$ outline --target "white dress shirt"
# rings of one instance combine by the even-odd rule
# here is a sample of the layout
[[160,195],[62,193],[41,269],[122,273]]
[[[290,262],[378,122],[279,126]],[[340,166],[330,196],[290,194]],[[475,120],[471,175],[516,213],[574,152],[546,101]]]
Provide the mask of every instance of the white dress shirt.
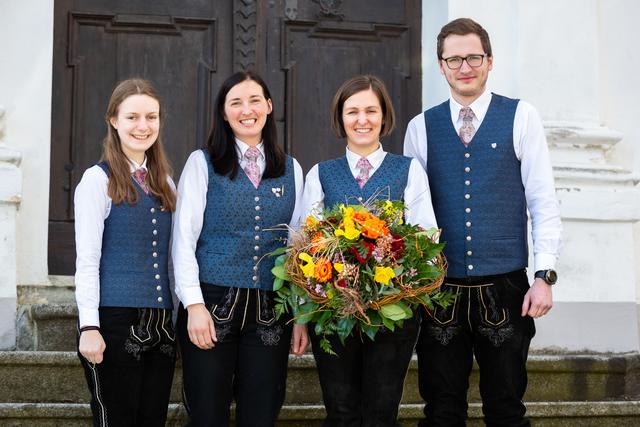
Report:
[[[534,258],[534,271],[554,268],[561,248],[561,219],[559,207],[555,192],[553,173],[544,130],[540,117],[534,107],[527,102],[519,101],[516,109],[513,128],[513,142],[515,154],[521,164],[521,177],[531,221]],[[427,139],[424,118],[422,113],[412,119],[408,125],[404,143],[404,154],[416,158],[424,168],[428,168],[427,149]],[[492,98],[491,92],[487,90],[469,106],[474,113],[473,124],[477,130],[482,124]],[[463,106],[450,97],[451,119],[457,133],[462,125],[462,120],[458,115]]]
[[[75,293],[78,309],[80,326],[99,326],[100,280],[99,271],[104,227],[104,223],[110,213],[112,201],[108,194],[108,176],[100,166],[95,165],[85,171],[75,191],[74,200],[74,209],[76,252]],[[129,158],[132,173],[139,168],[146,169],[146,157],[141,166]],[[167,176],[167,180],[174,191],[176,186],[171,178]]]
[[[200,288],[199,269],[196,258],[196,245],[203,227],[204,213],[207,201],[207,193],[209,180],[207,162],[201,149],[191,154],[186,163],[179,181],[177,206],[174,218],[172,241],[172,255],[177,296],[185,307],[195,304],[204,302]],[[303,190],[303,172],[298,162],[293,159],[296,194],[294,211],[289,226],[293,229],[298,228],[299,208]],[[241,169],[245,164],[244,153],[250,146],[236,138],[236,146]],[[262,142],[256,146],[262,155],[256,160],[262,175],[266,166],[264,155],[264,146]],[[245,173],[242,169],[237,173]]]
[[[407,223],[421,226],[426,229],[437,228],[435,216],[431,202],[431,197],[427,175],[417,160],[412,159],[409,170],[407,184],[403,195],[406,208],[405,217]],[[324,194],[319,177],[318,166],[316,163],[307,174],[303,200],[301,223],[310,213],[318,214],[324,207]],[[373,167],[370,171],[370,177],[378,170],[387,154],[380,145],[377,150],[365,157]],[[360,174],[360,169],[356,166],[361,156],[346,148],[346,157],[350,170],[355,179]]]

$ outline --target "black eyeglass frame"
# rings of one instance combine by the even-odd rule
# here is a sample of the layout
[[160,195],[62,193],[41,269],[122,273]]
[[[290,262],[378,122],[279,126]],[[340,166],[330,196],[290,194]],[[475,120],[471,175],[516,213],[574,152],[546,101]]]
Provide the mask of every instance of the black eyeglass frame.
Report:
[[[441,58],[441,60],[445,62],[447,66],[450,70],[457,70],[461,68],[466,60],[468,66],[472,68],[477,68],[482,66],[484,62],[484,58],[490,56],[487,54],[472,54],[465,57],[456,56],[452,56],[447,58]],[[477,65],[471,65],[468,59],[474,57],[481,57],[481,62]],[[448,62],[453,59],[461,59],[460,66],[456,67],[452,67]]]

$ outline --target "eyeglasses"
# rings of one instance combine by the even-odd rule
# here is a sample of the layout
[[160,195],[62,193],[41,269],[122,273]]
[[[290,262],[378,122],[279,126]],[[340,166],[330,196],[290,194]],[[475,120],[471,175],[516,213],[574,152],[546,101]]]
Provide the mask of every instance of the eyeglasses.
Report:
[[473,68],[480,67],[483,63],[484,57],[486,57],[486,54],[473,54],[465,57],[455,56],[447,58],[441,58],[446,63],[448,68],[452,70],[457,70],[461,68],[465,60],[469,66]]

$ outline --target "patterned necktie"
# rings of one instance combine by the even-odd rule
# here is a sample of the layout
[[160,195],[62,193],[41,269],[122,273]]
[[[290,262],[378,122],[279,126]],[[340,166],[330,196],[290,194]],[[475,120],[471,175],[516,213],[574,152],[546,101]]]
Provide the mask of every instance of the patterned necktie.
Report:
[[358,176],[356,179],[360,188],[362,189],[368,181],[369,177],[369,172],[373,167],[369,161],[365,157],[361,157],[357,162],[356,166],[360,171]]
[[149,188],[146,182],[147,170],[143,168],[139,168],[134,171],[133,176],[134,178],[138,183],[146,194],[149,194]]
[[259,149],[255,147],[249,147],[246,151],[243,156],[246,161],[244,168],[243,168],[247,176],[253,184],[256,189],[258,188],[261,178],[261,176],[257,160],[261,154]]
[[470,143],[475,134],[476,130],[473,124],[474,114],[470,107],[463,107],[460,111],[460,117],[463,121],[463,124],[459,131],[459,135],[462,143],[467,147]]

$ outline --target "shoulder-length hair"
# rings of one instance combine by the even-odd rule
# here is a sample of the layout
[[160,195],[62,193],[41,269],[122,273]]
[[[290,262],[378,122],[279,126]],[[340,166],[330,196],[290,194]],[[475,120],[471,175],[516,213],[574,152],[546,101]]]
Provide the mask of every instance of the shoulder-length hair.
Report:
[[378,98],[380,104],[383,117],[383,123],[380,135],[383,137],[389,135],[395,127],[395,113],[390,96],[382,80],[376,76],[370,75],[359,75],[349,79],[342,84],[334,96],[331,107],[331,126],[335,134],[339,138],[345,138],[347,135],[345,130],[342,116],[344,104],[347,99],[358,92],[372,90]]
[[[228,122],[224,118],[224,107],[227,94],[234,86],[247,80],[253,81],[260,85],[266,100],[272,100],[268,87],[261,77],[252,71],[241,71],[232,75],[224,81],[219,90],[215,102],[212,126],[205,147],[210,155],[215,173],[235,179],[239,169],[239,163],[234,134]],[[267,116],[265,124],[262,130],[262,138],[265,155],[266,167],[262,178],[274,178],[284,175],[286,156],[283,149],[279,144],[277,138],[277,132],[272,110]]]
[[[102,158],[107,164],[109,168],[108,195],[116,205],[126,201],[130,205],[138,202],[138,193],[131,178],[130,162],[123,151],[118,133],[111,123],[111,119],[117,118],[120,106],[124,100],[133,95],[146,95],[158,101],[161,127],[163,122],[163,110],[161,101],[157,92],[150,82],[144,79],[132,78],[120,82],[115,88],[110,98],[105,117],[107,128],[107,133],[103,141],[103,149]],[[176,195],[167,180],[167,176],[171,176],[172,170],[165,153],[159,132],[157,139],[151,147],[146,150],[147,166],[148,171],[146,181],[151,193],[159,198],[163,207],[171,211],[175,211],[176,201]]]

